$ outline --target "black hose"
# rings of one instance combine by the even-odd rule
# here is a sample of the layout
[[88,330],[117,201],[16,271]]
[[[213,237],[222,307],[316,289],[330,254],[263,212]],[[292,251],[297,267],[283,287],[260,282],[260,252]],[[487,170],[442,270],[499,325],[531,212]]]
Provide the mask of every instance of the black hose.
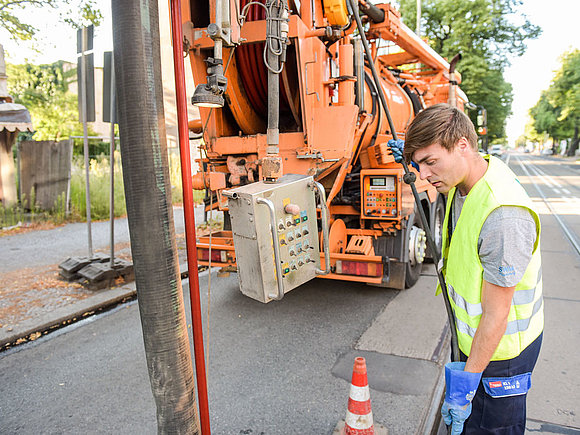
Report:
[[[423,226],[426,231],[427,241],[435,262],[438,279],[441,287],[451,331],[452,358],[459,360],[459,351],[455,318],[450,303],[446,285],[444,277],[439,267],[440,254],[435,244],[417,191],[414,182],[416,178],[414,173],[410,172],[404,158],[401,163],[404,169],[405,174],[404,179],[406,183],[410,185]],[[377,72],[374,63],[369,61],[369,65],[375,82],[379,97],[387,118],[393,139],[397,141],[397,134],[395,128]],[[367,59],[372,59],[371,53],[355,0],[349,0],[350,2]]]
[[146,358],[151,386],[157,409],[158,434],[189,434],[199,433],[199,421],[195,396],[195,387],[178,263],[171,196],[162,90],[158,12],[156,0],[120,0],[112,2],[116,85],[124,184],[135,276]]

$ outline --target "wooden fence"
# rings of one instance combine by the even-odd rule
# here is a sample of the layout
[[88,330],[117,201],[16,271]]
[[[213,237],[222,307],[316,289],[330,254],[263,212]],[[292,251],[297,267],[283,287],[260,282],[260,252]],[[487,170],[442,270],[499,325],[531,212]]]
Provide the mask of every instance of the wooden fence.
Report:
[[61,206],[68,208],[70,192],[70,184],[73,143],[72,139],[59,142],[51,141],[23,141],[19,144],[20,162],[20,188],[21,202],[25,208],[31,208],[34,204],[30,204],[30,199],[35,198],[35,205],[45,210],[54,209],[59,198],[64,198],[65,202]]

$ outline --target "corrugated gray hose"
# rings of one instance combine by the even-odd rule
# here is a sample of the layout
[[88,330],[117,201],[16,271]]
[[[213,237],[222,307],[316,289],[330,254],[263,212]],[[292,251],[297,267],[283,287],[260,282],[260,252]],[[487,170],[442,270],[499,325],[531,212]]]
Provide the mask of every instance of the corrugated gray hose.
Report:
[[162,91],[158,13],[157,0],[113,0],[112,5],[116,84],[118,116],[126,202],[138,298],[149,377],[157,409],[158,434],[199,434],[199,423],[195,395],[195,387],[177,256],[171,197]]

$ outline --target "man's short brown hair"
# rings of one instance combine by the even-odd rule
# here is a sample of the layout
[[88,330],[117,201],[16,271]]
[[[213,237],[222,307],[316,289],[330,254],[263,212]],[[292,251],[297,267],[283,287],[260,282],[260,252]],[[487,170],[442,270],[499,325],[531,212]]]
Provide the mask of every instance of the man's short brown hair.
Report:
[[404,154],[405,160],[409,163],[412,159],[413,153],[419,149],[429,146],[436,143],[451,151],[461,138],[465,137],[473,149],[477,151],[477,135],[473,124],[467,115],[458,109],[447,104],[443,103],[429,107],[418,114],[408,128],[405,139]]

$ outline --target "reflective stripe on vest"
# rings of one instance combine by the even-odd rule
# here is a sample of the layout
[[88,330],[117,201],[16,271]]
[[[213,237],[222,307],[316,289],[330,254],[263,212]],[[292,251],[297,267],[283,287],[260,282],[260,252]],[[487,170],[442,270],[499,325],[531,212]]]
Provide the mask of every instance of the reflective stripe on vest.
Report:
[[[447,283],[448,291],[451,298],[458,307],[466,311],[469,316],[477,316],[482,314],[482,308],[481,303],[470,303],[463,298],[459,293],[457,293],[451,284]],[[542,275],[541,268],[540,268],[535,288],[514,291],[514,294],[512,300],[512,305],[525,305],[534,301],[537,287],[541,283]]]
[[[531,315],[527,318],[523,319],[519,319],[508,322],[507,326],[506,331],[503,335],[511,335],[519,332],[523,332],[527,330],[532,319],[540,310],[542,306],[543,300],[543,294],[534,305]],[[472,327],[466,323],[461,320],[456,318],[456,322],[458,331],[468,335],[472,338],[475,336],[476,328]]]

